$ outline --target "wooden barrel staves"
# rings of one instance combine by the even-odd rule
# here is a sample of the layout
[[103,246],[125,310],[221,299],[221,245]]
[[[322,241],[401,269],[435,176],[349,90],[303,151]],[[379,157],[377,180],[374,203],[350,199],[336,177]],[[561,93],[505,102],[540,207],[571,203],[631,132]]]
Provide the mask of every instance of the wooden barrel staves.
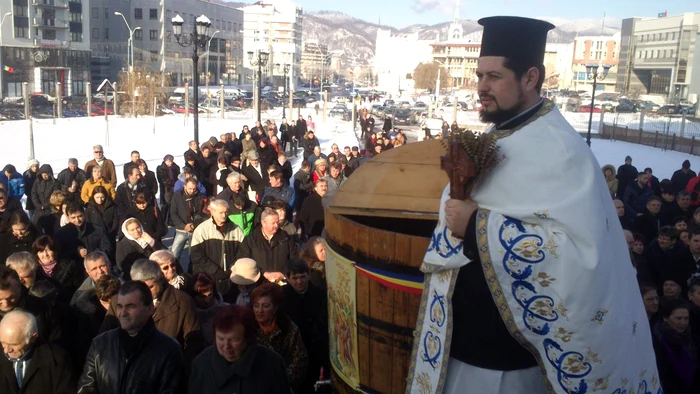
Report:
[[329,288],[329,327],[333,384],[338,393],[404,393],[422,289],[423,275],[419,270],[437,220],[440,197],[448,181],[446,174],[441,170],[439,156],[445,152],[438,140],[406,145],[386,152],[364,163],[343,185],[326,209],[325,226],[325,238],[328,246],[326,262],[327,280]]

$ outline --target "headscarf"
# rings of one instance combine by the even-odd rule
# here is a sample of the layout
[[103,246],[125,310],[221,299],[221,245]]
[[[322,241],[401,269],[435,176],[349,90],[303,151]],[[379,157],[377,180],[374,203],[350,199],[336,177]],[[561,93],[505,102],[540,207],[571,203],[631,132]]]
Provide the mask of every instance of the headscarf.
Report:
[[152,238],[150,242],[148,242],[142,237],[137,240],[130,235],[127,230],[127,224],[134,222],[137,222],[141,228],[142,235],[144,231],[142,226],[138,220],[134,218],[126,220],[122,225],[122,232],[126,238],[137,243],[140,247],[144,249],[149,246],[153,247],[155,242]]

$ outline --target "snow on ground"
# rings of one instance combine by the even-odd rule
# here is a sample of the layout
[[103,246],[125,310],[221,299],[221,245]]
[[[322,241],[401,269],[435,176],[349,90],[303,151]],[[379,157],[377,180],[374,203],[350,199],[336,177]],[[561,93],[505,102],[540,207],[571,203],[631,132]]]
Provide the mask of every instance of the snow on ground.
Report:
[[[35,157],[42,164],[50,164],[56,175],[66,167],[69,158],[77,158],[80,167],[93,158],[92,145],[103,144],[106,158],[113,160],[117,167],[118,183],[122,183],[123,165],[130,161],[130,151],[138,150],[153,172],[167,154],[172,154],[179,166],[184,165],[183,153],[188,149],[188,142],[193,139],[193,118],[185,119],[184,115],[156,117],[155,123],[153,117],[128,118],[112,117],[105,123],[104,117],[56,119],[56,125],[52,119],[33,120]],[[0,122],[0,139],[3,143],[0,149],[0,165],[13,164],[21,172],[25,171],[29,153],[29,121]],[[341,146],[358,144],[349,124],[330,117],[324,124],[321,113],[316,117],[314,109],[302,109],[301,114],[306,118],[311,114],[316,124],[316,134],[324,152],[329,152],[333,141]],[[199,142],[205,142],[212,136],[219,138],[221,133],[232,132],[238,136],[244,125],[254,127],[253,111],[238,114],[227,114],[228,119],[219,119],[214,114],[210,117],[200,114],[199,125]],[[263,112],[262,120],[275,119],[277,126],[281,124],[281,110]],[[300,160],[292,157],[291,161],[295,171],[300,167]]]
[[700,157],[673,151],[665,151],[659,148],[655,148],[626,142],[592,139],[591,146],[593,152],[601,166],[608,164],[612,164],[617,168],[624,163],[625,156],[629,155],[633,159],[632,163],[639,171],[643,171],[647,167],[652,168],[654,175],[661,180],[666,178],[670,179],[674,171],[680,169],[684,160],[689,160],[691,164],[691,168],[698,172],[700,169]]

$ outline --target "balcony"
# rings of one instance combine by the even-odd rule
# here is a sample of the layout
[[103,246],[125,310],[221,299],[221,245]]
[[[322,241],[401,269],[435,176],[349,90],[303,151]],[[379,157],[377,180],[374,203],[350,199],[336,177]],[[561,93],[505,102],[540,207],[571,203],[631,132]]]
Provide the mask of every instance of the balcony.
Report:
[[68,4],[68,0],[31,0],[32,5],[39,7],[48,8],[63,8],[67,9],[69,7]]
[[63,20],[53,19],[33,18],[33,27],[40,28],[66,29],[69,28],[69,23]]

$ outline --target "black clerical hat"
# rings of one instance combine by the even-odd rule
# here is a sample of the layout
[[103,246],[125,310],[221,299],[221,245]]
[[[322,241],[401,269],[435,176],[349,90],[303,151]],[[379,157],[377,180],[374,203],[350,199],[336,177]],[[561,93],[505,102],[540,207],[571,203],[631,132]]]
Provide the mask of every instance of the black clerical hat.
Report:
[[548,31],[554,28],[554,25],[548,22],[535,19],[505,16],[497,16],[479,19],[478,23],[484,27],[480,57],[491,56],[506,57],[517,63],[524,63],[532,65],[543,64],[546,44],[546,39]]

